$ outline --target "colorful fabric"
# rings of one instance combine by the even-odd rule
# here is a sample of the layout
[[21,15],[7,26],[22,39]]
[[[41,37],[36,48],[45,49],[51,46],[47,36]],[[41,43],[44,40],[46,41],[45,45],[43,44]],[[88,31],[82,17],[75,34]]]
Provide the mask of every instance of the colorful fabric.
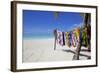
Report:
[[[90,37],[90,34],[89,34],[89,37],[87,33],[87,28],[85,28],[80,30],[80,28],[76,28],[76,29],[70,32],[66,32],[65,33],[57,30],[56,30],[56,43],[60,45],[63,46],[66,44],[69,48],[70,46],[77,47],[79,43],[82,43],[82,46],[84,46],[87,47],[89,45],[90,42],[89,42],[90,39],[88,39]],[[89,33],[90,33],[90,32]]]
[[76,40],[75,31],[73,31],[72,34],[72,46],[75,47],[76,47]]
[[75,31],[75,41],[77,47],[80,41],[80,28],[76,28]]
[[82,45],[86,47],[87,47],[88,43],[87,37],[86,30],[82,30]]
[[70,46],[70,39],[69,32],[65,32],[66,43],[69,48]]
[[76,28],[76,36],[79,42],[80,38],[80,28]]
[[58,31],[57,29],[57,39],[56,37],[57,44],[60,44],[61,46],[65,45],[64,32]]
[[72,30],[71,32],[70,30],[69,35],[70,46],[72,46]]

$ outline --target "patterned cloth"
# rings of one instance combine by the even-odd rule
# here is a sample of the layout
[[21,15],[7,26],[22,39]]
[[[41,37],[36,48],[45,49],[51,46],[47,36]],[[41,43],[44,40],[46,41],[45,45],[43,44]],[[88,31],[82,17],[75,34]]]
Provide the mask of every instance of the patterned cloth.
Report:
[[79,42],[80,44],[80,32],[81,34],[80,28],[76,28],[75,30],[76,38],[76,45],[77,47]]
[[70,46],[70,37],[69,32],[65,32],[66,42],[66,44],[69,48]]
[[56,34],[57,38],[56,39],[58,45],[59,43],[61,46],[65,45],[64,32],[58,31],[57,29],[57,36]]
[[75,31],[72,31],[72,46],[75,47],[76,47],[76,40]]
[[88,44],[87,33],[86,28],[82,30],[82,45],[86,47],[88,46]]

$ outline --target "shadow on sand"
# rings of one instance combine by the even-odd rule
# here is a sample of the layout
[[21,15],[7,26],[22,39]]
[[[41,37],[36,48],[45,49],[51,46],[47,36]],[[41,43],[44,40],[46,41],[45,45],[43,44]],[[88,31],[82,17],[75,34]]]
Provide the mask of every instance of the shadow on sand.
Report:
[[[83,56],[87,58],[87,59],[91,59],[91,56],[86,54],[82,53],[81,52],[90,52],[88,50],[84,49],[83,48],[80,52],[79,57],[80,56]],[[73,53],[73,55],[74,53],[73,60],[77,60],[76,57],[75,53],[77,53],[75,51],[71,50],[63,50],[61,51]]]

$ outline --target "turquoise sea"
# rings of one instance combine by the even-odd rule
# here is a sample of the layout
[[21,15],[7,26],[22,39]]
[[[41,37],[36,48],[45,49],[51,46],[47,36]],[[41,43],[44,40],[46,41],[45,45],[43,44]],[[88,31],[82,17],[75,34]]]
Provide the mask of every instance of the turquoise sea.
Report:
[[37,35],[39,36],[35,35],[26,35],[24,36],[23,34],[23,39],[47,39],[54,38],[54,36],[52,35]]

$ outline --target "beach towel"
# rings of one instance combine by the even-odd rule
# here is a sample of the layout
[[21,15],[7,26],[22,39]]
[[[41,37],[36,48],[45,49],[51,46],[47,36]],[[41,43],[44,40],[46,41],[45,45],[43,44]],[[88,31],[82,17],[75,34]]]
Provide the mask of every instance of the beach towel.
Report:
[[66,45],[65,44],[64,33],[65,32],[58,31],[57,29],[57,36],[56,34],[57,38],[56,37],[57,44],[58,44],[62,46]]

